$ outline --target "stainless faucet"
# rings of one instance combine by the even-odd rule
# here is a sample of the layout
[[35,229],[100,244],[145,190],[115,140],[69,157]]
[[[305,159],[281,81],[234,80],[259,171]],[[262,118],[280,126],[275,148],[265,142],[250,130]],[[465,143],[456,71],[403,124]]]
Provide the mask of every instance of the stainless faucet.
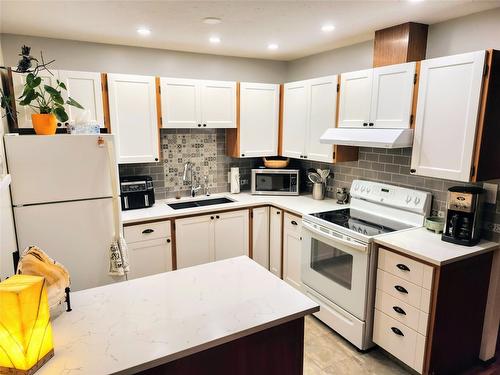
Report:
[[[194,175],[193,167],[193,163],[189,162],[186,162],[184,166],[183,181],[184,182],[188,182],[190,187],[190,193],[191,197],[195,197],[198,190],[202,189],[201,188]],[[198,184],[195,187],[194,183]],[[188,176],[188,171],[189,173],[189,179]]]

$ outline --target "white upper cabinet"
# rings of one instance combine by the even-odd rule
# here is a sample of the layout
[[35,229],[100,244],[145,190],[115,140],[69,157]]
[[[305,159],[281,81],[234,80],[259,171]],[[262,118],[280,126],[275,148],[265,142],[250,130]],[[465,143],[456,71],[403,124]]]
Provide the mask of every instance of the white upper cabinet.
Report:
[[284,84],[283,140],[283,156],[326,162],[333,162],[333,145],[320,144],[319,140],[324,131],[331,127],[335,127],[338,77],[335,75],[308,80]]
[[411,122],[410,118],[412,110],[413,95],[415,82],[415,74],[416,62],[409,62],[411,63],[399,64],[377,68],[373,70],[373,86],[371,98],[370,120],[369,124],[377,128],[408,128]]
[[210,128],[236,128],[236,82],[216,81],[202,81],[200,85],[200,92],[201,114],[202,126]]
[[469,181],[471,176],[471,170],[482,85],[485,60],[485,51],[475,52],[422,61],[420,71],[419,93],[416,116],[415,132],[411,165],[411,172],[418,175],[442,178],[460,181]]
[[199,118],[200,114],[200,106],[197,85],[196,81],[186,79],[164,78],[160,78],[161,91],[162,127],[167,128],[191,128],[196,127],[202,122]]
[[306,129],[308,118],[308,86],[306,81],[298,81],[300,82],[286,83],[284,86],[284,99],[283,122],[283,135],[282,152],[283,156],[295,158],[302,158],[305,154],[305,141]]
[[160,78],[161,94],[162,120],[162,127],[167,128],[236,128],[236,83],[223,81],[211,81],[171,78]]
[[[36,113],[28,106],[20,106],[17,101],[23,92],[27,74],[22,73],[18,73],[12,72],[12,79],[14,94],[16,100],[17,120],[19,128],[33,128],[31,117],[32,114]],[[53,87],[57,86],[58,72],[56,71],[52,71],[51,70],[52,74],[47,71],[40,71],[37,75],[43,79],[41,85],[47,84]],[[61,124],[57,124],[60,126]]]
[[307,128],[307,136],[306,155],[308,159],[317,161],[328,162],[333,162],[333,150],[332,145],[319,143],[319,139],[327,129],[335,126],[337,102],[337,90],[338,80],[337,76],[330,76],[309,81],[310,88],[309,95],[309,125]]
[[[90,111],[90,119],[99,123],[101,127],[104,127],[104,121],[103,104],[102,91],[101,74],[94,72],[66,71],[61,70],[59,73],[59,80],[65,84],[67,91],[62,91],[65,102],[70,97],[72,98],[82,105],[84,109]],[[66,106],[69,121],[75,121],[84,110],[71,106]]]
[[157,120],[155,77],[147,76],[112,74],[108,74],[109,109],[110,113],[111,129],[117,140],[118,163],[137,163],[158,161],[159,155],[159,132]]
[[339,114],[339,127],[409,128],[411,116],[415,79],[416,62],[400,64],[341,74]]
[[[91,120],[97,121],[101,127],[105,127],[104,120],[102,89],[101,74],[96,72],[89,72],[57,70],[51,70],[51,74],[47,71],[42,71],[37,74],[42,78],[42,85],[47,84],[55,88],[58,80],[65,84],[67,90],[61,90],[64,101],[71,97],[83,106],[87,110],[91,112]],[[26,106],[21,106],[16,103],[18,122],[19,128],[32,128],[31,115],[34,113],[32,109]],[[12,76],[14,92],[16,99],[22,94],[25,82],[26,74],[16,73],[12,72]],[[72,106],[64,105],[69,118],[68,122],[74,122],[82,110]],[[61,126],[66,124],[57,124]]]
[[251,157],[272,156],[277,155],[278,147],[279,96],[280,92],[279,85],[275,84],[249,83],[243,81],[240,85],[240,116],[239,120],[240,136],[240,157]]
[[341,74],[340,92],[339,115],[338,127],[361,127],[369,122],[372,88],[372,69],[365,70]]

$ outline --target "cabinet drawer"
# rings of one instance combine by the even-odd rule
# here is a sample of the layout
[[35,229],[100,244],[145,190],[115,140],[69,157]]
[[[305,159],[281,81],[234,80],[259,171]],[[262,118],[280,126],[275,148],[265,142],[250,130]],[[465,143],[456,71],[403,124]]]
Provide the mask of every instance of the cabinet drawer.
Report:
[[301,221],[302,221],[301,217],[296,216],[288,213],[285,213],[284,218],[284,230],[290,233],[294,233],[298,235],[300,235],[301,231]]
[[390,251],[380,247],[378,258],[378,268],[386,271],[394,275],[430,290],[432,286],[432,282],[433,268],[425,264]]
[[379,289],[377,289],[375,307],[382,312],[394,319],[404,324],[410,328],[425,336],[427,335],[427,327],[429,315],[426,313],[402,301]]
[[430,291],[401,278],[393,275],[378,268],[377,273],[377,288],[402,301],[407,303],[412,306],[425,312],[425,313],[429,313],[430,301]]
[[127,242],[130,243],[147,240],[170,237],[171,233],[170,228],[170,221],[163,221],[161,222],[157,222],[124,227],[124,237]]
[[426,339],[424,336],[409,328],[376,309],[375,308],[373,336],[373,341],[403,362],[420,373],[422,373]]

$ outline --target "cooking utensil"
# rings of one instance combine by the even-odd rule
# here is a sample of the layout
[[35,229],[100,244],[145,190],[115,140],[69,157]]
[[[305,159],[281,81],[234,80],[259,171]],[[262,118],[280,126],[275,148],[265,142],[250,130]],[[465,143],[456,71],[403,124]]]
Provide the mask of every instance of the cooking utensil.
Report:
[[325,170],[317,169],[317,173],[319,174],[322,179],[323,182],[326,182],[327,179],[330,174],[331,173],[329,169],[323,169]]
[[308,176],[309,180],[315,184],[317,183],[321,183],[323,182],[321,177],[318,173],[314,172],[308,172]]

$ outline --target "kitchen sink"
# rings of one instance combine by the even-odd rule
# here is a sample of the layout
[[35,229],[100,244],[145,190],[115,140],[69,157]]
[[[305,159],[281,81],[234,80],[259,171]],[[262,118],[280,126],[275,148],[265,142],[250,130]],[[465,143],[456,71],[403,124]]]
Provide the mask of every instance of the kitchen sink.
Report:
[[203,199],[191,201],[175,203],[167,204],[170,207],[176,210],[181,209],[193,208],[214,205],[230,203],[234,202],[233,200],[223,197],[221,198]]

